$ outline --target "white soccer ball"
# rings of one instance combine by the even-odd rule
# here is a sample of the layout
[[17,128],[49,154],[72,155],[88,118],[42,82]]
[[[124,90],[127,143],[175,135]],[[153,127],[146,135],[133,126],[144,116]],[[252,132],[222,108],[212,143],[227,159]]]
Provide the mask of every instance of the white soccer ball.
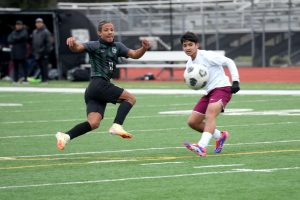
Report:
[[207,69],[205,66],[198,64],[193,64],[191,65],[185,69],[184,74],[184,78],[185,82],[189,88],[196,90],[198,90],[206,86],[209,76],[209,74]]

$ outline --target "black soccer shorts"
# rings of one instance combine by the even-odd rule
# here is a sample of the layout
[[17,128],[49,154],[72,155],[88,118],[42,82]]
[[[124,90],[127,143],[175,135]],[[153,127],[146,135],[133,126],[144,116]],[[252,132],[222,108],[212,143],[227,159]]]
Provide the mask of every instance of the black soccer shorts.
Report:
[[116,86],[103,78],[99,77],[92,77],[88,87],[86,88],[85,95],[85,99],[87,116],[90,112],[97,112],[101,114],[102,118],[104,118],[104,114],[107,103],[111,103],[116,104],[118,100],[122,93],[123,93],[124,89]]

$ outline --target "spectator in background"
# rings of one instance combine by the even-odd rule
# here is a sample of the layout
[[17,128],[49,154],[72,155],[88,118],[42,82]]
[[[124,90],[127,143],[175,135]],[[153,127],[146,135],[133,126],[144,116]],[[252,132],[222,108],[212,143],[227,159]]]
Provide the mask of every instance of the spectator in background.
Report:
[[42,83],[47,83],[48,81],[48,70],[49,56],[53,48],[52,35],[48,29],[46,27],[42,18],[37,18],[35,22],[36,28],[33,32],[32,37],[32,52],[35,59],[40,70],[41,80]]
[[15,25],[15,29],[8,37],[8,43],[10,44],[11,50],[11,57],[13,61],[14,66],[13,69],[13,83],[17,83],[18,82],[20,78],[20,74],[19,69],[22,68],[23,70],[23,77],[24,75],[23,83],[28,83],[27,80],[27,67],[26,63],[27,51],[27,47],[28,33],[26,29],[25,29],[22,21],[18,20]]

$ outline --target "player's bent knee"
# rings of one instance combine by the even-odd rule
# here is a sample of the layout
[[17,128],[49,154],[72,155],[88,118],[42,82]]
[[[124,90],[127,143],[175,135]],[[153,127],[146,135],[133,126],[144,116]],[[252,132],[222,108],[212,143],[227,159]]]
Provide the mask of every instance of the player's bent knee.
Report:
[[124,91],[119,98],[119,102],[126,101],[130,103],[132,105],[134,105],[136,102],[136,97],[132,94],[126,91]]
[[126,100],[132,105],[134,105],[136,102],[136,97],[134,95],[130,94],[128,99]]
[[93,130],[98,128],[100,124],[101,123],[92,123],[90,124],[91,126],[92,131]]
[[136,102],[136,97],[132,95],[133,96],[132,100],[132,104],[133,106]]
[[92,112],[88,114],[88,116],[87,120],[90,125],[91,129],[93,130],[98,128],[102,119],[102,117],[100,113],[94,112]]
[[194,129],[196,126],[196,121],[194,120],[189,119],[187,122],[188,126]]
[[100,122],[99,121],[95,121],[91,120],[89,121],[88,121],[90,125],[92,130],[96,129],[100,126]]
[[193,118],[189,118],[187,122],[188,126],[193,129],[200,132],[203,132],[205,124],[205,123],[202,122]]

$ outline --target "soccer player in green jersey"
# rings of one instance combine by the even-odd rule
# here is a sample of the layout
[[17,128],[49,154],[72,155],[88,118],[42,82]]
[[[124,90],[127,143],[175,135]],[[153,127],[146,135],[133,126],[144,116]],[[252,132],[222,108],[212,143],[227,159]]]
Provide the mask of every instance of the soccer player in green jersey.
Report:
[[114,103],[112,104],[120,103],[112,127],[108,130],[112,134],[117,135],[123,138],[128,139],[132,138],[132,135],[123,129],[122,125],[127,115],[135,103],[136,99],[135,96],[122,88],[116,86],[110,82],[118,61],[118,58],[121,57],[137,59],[143,56],[146,51],[150,48],[150,44],[148,40],[141,40],[141,47],[135,50],[127,48],[123,43],[114,41],[114,34],[115,36],[114,25],[108,21],[101,21],[98,26],[98,36],[100,37],[98,41],[91,41],[82,44],[76,41],[74,37],[67,38],[66,43],[71,51],[76,53],[87,52],[89,55],[91,67],[91,79],[89,85],[86,89],[85,94],[85,98],[87,117],[87,121],[78,124],[68,131],[66,132],[57,132],[56,136],[57,140],[57,148],[63,150],[69,141],[75,138],[99,127],[100,123],[103,119],[105,110],[107,103]]

